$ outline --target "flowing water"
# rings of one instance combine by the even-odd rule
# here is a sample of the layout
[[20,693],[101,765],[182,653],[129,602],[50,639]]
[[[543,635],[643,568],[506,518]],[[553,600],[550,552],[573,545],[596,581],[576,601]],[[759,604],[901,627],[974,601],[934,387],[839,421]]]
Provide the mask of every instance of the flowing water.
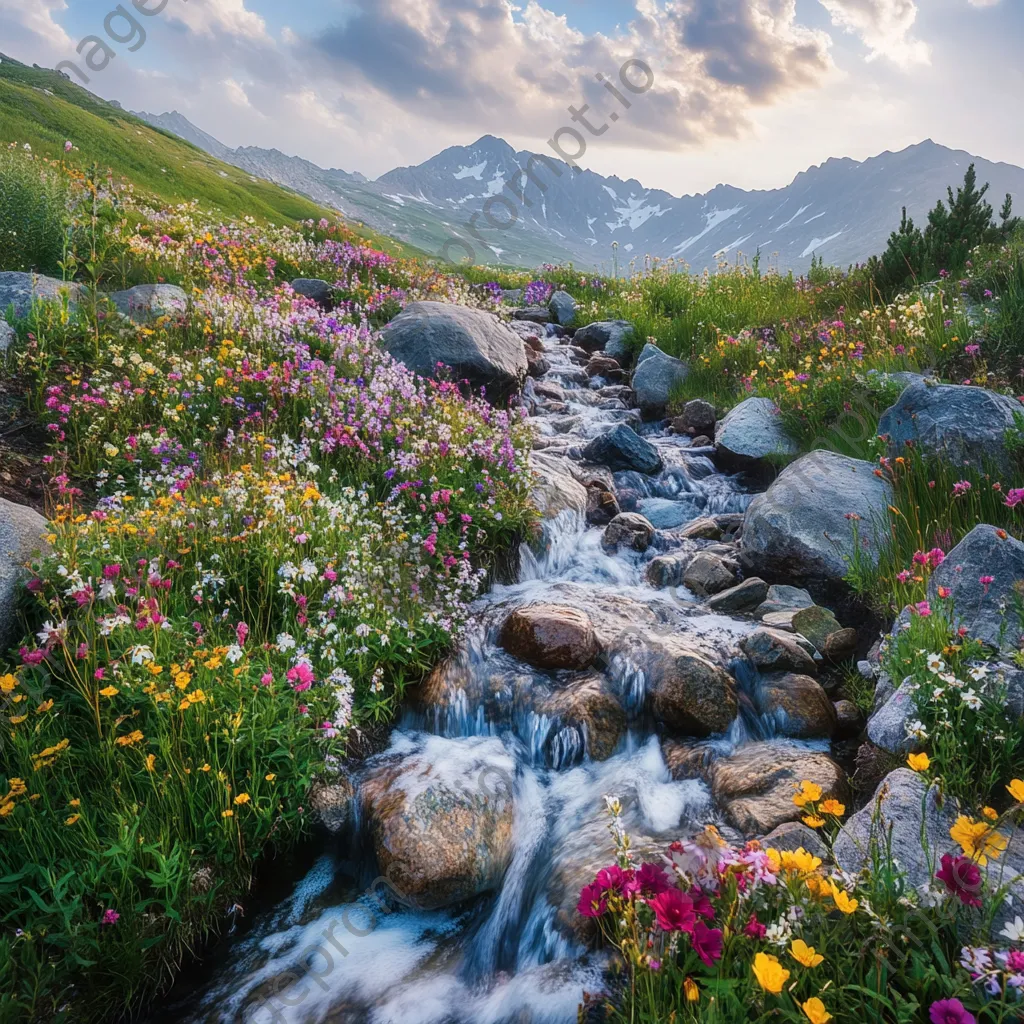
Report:
[[[453,909],[422,910],[383,898],[362,812],[280,903],[246,923],[202,984],[191,989],[163,1019],[204,1024],[265,1022],[383,1024],[573,1024],[584,992],[599,993],[603,986],[602,961],[586,952],[575,934],[572,910],[580,886],[612,856],[603,796],[621,796],[626,824],[636,835],[655,842],[691,835],[710,821],[726,829],[703,781],[672,781],[655,724],[644,714],[645,672],[616,637],[636,630],[685,632],[687,641],[729,667],[741,686],[741,713],[729,734],[711,740],[722,751],[771,734],[771,726],[751,711],[756,673],[736,656],[736,640],[755,626],[751,621],[712,615],[683,587],[656,590],[646,582],[645,567],[653,556],[695,544],[678,536],[678,529],[698,516],[742,512],[750,501],[737,479],[717,473],[707,450],[692,449],[688,439],[645,427],[602,381],[588,382],[564,345],[551,336],[544,341],[551,369],[542,382],[563,387],[565,403],[540,400],[533,422],[547,454],[578,456],[580,447],[618,422],[629,422],[658,448],[665,464],[661,474],[615,473],[614,484],[625,509],[637,509],[661,526],[652,551],[608,553],[601,545],[602,529],[588,527],[583,513],[569,508],[546,522],[541,553],[524,547],[519,584],[498,587],[479,601],[463,648],[428,689],[429,699],[405,713],[383,758],[409,757],[429,766],[429,780],[469,786],[481,770],[513,801],[512,854],[499,888]],[[597,625],[607,652],[596,670],[627,711],[629,721],[611,756],[598,762],[589,756],[594,737],[545,707],[567,674],[542,672],[514,660],[497,645],[498,630],[511,608],[540,601],[587,610]],[[424,781],[414,777],[400,781],[408,796]]]

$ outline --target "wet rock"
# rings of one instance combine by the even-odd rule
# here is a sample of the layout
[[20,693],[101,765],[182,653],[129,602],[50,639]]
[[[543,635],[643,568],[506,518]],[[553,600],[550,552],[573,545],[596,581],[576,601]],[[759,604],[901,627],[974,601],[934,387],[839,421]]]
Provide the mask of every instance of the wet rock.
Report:
[[310,790],[306,800],[306,805],[314,822],[320,825],[333,835],[340,832],[351,822],[354,809],[355,788],[347,773],[339,772],[315,781]]
[[551,323],[553,319],[552,313],[548,306],[534,305],[528,307],[515,309],[512,315],[515,320],[523,321],[536,324],[545,325]]
[[766,628],[759,628],[742,639],[739,646],[756,668],[764,672],[794,672],[817,675],[817,667],[813,657],[802,648],[793,636]]
[[439,363],[459,379],[467,379],[473,388],[485,388],[489,400],[502,402],[521,392],[528,367],[522,340],[493,314],[448,303],[425,301],[411,303],[385,327],[382,336],[382,347],[411,370],[425,377],[435,377]]
[[597,394],[600,399],[618,399],[628,406],[633,398],[633,389],[625,385],[609,385],[599,389]]
[[532,452],[529,457],[529,464],[534,477],[530,500],[545,519],[553,519],[563,512],[569,511],[581,516],[586,514],[588,503],[587,490],[574,478],[568,459],[543,452]]
[[710,448],[714,443],[711,437],[704,435],[695,436],[692,442],[692,448]]
[[638,503],[638,510],[659,530],[672,530],[687,522],[692,518],[694,507],[692,503],[662,498],[645,498]]
[[655,419],[664,416],[669,400],[674,389],[686,379],[689,374],[689,365],[662,352],[657,351],[640,362],[633,374],[632,382],[637,404],[646,419]]
[[717,541],[722,538],[723,531],[721,526],[715,518],[703,517],[690,522],[681,532],[682,537],[690,539],[704,539]]
[[757,617],[762,618],[766,615],[776,612],[793,612],[802,608],[807,608],[814,605],[814,600],[806,590],[784,585],[774,585],[769,588],[767,599],[756,611]]
[[713,764],[711,787],[713,796],[734,825],[747,834],[764,835],[786,822],[799,820],[803,812],[793,802],[793,795],[805,779],[820,785],[824,796],[833,796],[845,803],[849,798],[849,787],[843,770],[828,755],[785,743],[767,742],[747,745],[730,757],[720,759]]
[[551,367],[547,358],[532,347],[526,346],[525,352],[527,363],[527,371],[529,376],[536,379],[544,376],[549,372]]
[[656,588],[666,588],[682,585],[683,576],[694,555],[690,553],[683,555],[672,555],[660,556],[652,560],[647,567],[646,574],[648,582]]
[[577,330],[573,336],[572,343],[590,353],[601,351],[624,364],[628,358],[634,333],[633,325],[622,320],[596,322]]
[[513,825],[512,781],[516,765],[499,740],[488,738],[447,740],[432,736],[418,742],[403,736],[395,740],[390,751],[371,764],[359,793],[380,870],[405,898],[425,909],[439,908],[468,899],[498,887],[511,858]]
[[856,739],[863,732],[865,724],[864,716],[859,707],[849,700],[838,700],[834,705],[837,719],[836,738],[840,740]]
[[879,541],[888,531],[888,509],[893,497],[891,484],[875,474],[873,464],[822,450],[804,456],[786,468],[763,495],[756,497],[747,510],[743,536],[743,560],[759,575],[781,577],[828,588],[839,585],[850,568],[846,559],[853,555],[856,546],[863,564],[878,564]]
[[[1017,616],[1012,611],[1020,597],[1024,572],[1024,543],[991,526],[982,524],[977,526],[947,554],[945,561],[931,575],[928,590],[930,598],[936,601],[939,586],[950,589],[956,624],[965,627],[970,635],[994,648],[1014,649],[1020,644],[1022,629]],[[981,577],[992,577],[992,583],[980,583]],[[1001,604],[1012,610],[1003,615],[1000,611]]]
[[[545,352],[543,343],[536,334],[530,334],[523,338],[525,347],[535,353],[541,353]],[[528,350],[527,355],[529,359],[529,352]]]
[[535,344],[543,347],[540,336],[544,329],[538,325],[522,321],[513,320],[507,322],[507,326],[515,333],[521,337],[525,343],[530,344],[532,348]]
[[707,552],[701,552],[689,562],[683,577],[684,585],[699,596],[709,596],[730,588],[736,583],[736,575],[725,563],[721,557]]
[[594,526],[606,526],[621,513],[621,509],[614,493],[603,489],[599,486],[592,486],[587,489],[587,522]]
[[136,286],[128,290],[112,293],[108,297],[122,314],[137,322],[144,322],[164,316],[173,317],[184,313],[187,308],[187,296],[183,289],[177,286],[168,284],[147,284]]
[[62,300],[62,296],[66,295],[72,308],[85,299],[86,291],[81,285],[31,273],[4,271],[0,273],[0,313],[6,313],[9,306],[13,305],[15,316],[20,318],[28,315],[34,301],[45,301],[56,302]]
[[754,577],[744,581],[738,585],[721,592],[709,598],[707,602],[709,608],[713,611],[720,614],[733,614],[750,612],[764,600],[768,590],[768,583],[758,578]]
[[662,460],[656,448],[625,424],[621,424],[604,434],[594,439],[584,448],[583,455],[586,460],[606,466],[615,471],[632,470],[647,474],[659,473],[663,466]]
[[561,403],[565,401],[566,395],[565,389],[557,384],[548,381],[539,381],[534,383],[533,387],[537,397]]
[[576,728],[585,740],[587,752],[594,761],[602,761],[611,756],[625,732],[627,715],[600,675],[591,675],[570,684],[540,705],[538,712],[558,721],[563,726]]
[[576,315],[576,300],[568,293],[561,289],[554,292],[549,303],[549,309],[555,321],[562,326],[568,326],[572,324]]
[[599,376],[610,382],[614,383],[623,380],[623,373],[622,369],[616,360],[603,356],[595,356],[590,359],[585,368],[587,375],[592,378]]
[[647,637],[644,663],[647,674],[647,696],[650,709],[657,720],[668,728],[685,735],[706,736],[725,732],[735,719],[738,709],[735,682],[724,670],[677,636],[652,636]]
[[292,281],[290,286],[295,293],[313,301],[322,308],[326,310],[331,310],[335,309],[334,288],[327,281],[320,279],[308,279],[300,278]]
[[663,739],[661,743],[662,754],[673,780],[678,781],[697,779],[706,782],[710,779],[711,766],[720,754],[713,742],[694,740]]
[[786,822],[776,828],[761,840],[761,844],[765,848],[788,852],[797,852],[800,848],[824,861],[828,855],[827,847],[816,832],[801,822]]
[[713,435],[715,431],[716,420],[717,416],[715,406],[704,400],[697,399],[687,402],[683,409],[682,415],[678,418],[677,424],[683,428],[678,432],[696,435]]
[[49,548],[42,536],[48,532],[47,520],[33,509],[0,498],[0,650],[6,650],[9,645],[17,640],[20,627],[17,611],[18,600],[26,577],[25,564],[37,553],[45,553]]
[[606,549],[614,550],[621,546],[625,546],[642,553],[648,549],[655,534],[655,527],[643,516],[636,513],[620,513],[610,522],[603,535],[602,544]]
[[715,434],[716,455],[725,465],[742,468],[769,458],[787,458],[799,453],[798,445],[786,434],[777,405],[768,398],[749,398],[733,408],[718,425]]
[[919,381],[906,388],[895,405],[882,414],[878,427],[878,434],[889,438],[891,455],[900,455],[907,444],[911,444],[927,457],[943,458],[956,466],[967,465],[981,472],[991,464],[1006,472],[1014,469],[1014,460],[1006,446],[1006,431],[1015,427],[1014,416],[1024,409],[1018,400],[979,387],[941,384],[931,386]]
[[794,739],[812,739],[831,738],[836,730],[838,720],[834,706],[819,683],[810,676],[791,672],[769,674],[762,679],[757,702],[760,713],[773,720],[778,734]]
[[600,651],[592,623],[585,613],[574,608],[553,604],[533,604],[515,610],[506,620],[501,631],[499,641],[502,647],[516,658],[542,669],[583,669],[590,665]]

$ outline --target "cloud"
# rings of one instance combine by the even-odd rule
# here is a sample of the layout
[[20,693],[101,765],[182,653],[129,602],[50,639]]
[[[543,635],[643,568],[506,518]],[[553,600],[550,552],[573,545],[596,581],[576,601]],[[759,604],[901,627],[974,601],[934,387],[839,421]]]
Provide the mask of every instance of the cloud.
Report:
[[55,14],[64,12],[67,8],[66,0],[33,0],[27,4],[22,0],[0,0],[0,21],[4,26],[4,45],[13,49],[11,42],[30,42],[37,50],[40,46],[48,53],[59,54],[63,57],[74,56],[74,45],[70,37],[54,18]]
[[926,43],[911,36],[918,13],[917,4],[912,0],[819,0],[831,16],[833,24],[859,36],[870,50],[868,60],[884,57],[903,67],[930,63],[930,49]]
[[615,143],[625,144],[641,130],[654,145],[671,145],[723,135],[734,136],[748,124],[748,109],[823,80],[832,70],[828,35],[798,25],[794,0],[637,0],[634,20],[612,34],[584,34],[534,0],[521,9],[506,0],[355,0],[346,22],[302,39],[294,46],[298,60],[315,66],[315,80],[370,92],[421,118],[488,131],[546,135],[567,122],[567,108],[585,101],[606,114],[616,103],[594,77],[598,71],[614,80],[623,62],[636,58],[649,64],[656,83],[616,126]]
[[998,5],[1002,0],[967,0],[973,7],[983,8],[992,7]]
[[223,35],[256,41],[265,41],[269,39],[265,21],[261,16],[247,9],[245,0],[206,0],[187,4],[176,3],[165,9],[167,15],[187,26],[192,33],[205,36],[216,36]]

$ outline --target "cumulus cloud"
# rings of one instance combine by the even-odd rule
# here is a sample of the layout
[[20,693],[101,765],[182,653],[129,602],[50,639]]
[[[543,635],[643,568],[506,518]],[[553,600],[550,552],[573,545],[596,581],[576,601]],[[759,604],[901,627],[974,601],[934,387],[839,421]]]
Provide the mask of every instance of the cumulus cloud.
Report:
[[247,9],[245,0],[207,0],[188,4],[176,3],[165,8],[166,15],[181,22],[194,34],[210,37],[222,35],[251,40],[268,41],[266,23],[261,16]]
[[998,5],[1002,0],[969,0],[970,4],[975,7],[982,8],[992,7]]
[[27,4],[22,0],[0,0],[0,21],[4,26],[5,45],[10,47],[11,42],[32,42],[35,46],[43,48],[47,54],[60,54],[64,56],[73,56],[73,43],[63,28],[55,19],[55,15],[63,13],[67,8],[66,0],[34,0]]
[[902,67],[930,63],[930,49],[926,43],[913,37],[912,32],[919,10],[914,0],[819,0],[831,16],[833,24],[859,36],[870,50],[868,60],[884,57]]
[[534,0],[521,9],[504,0],[354,0],[351,14],[343,24],[298,41],[295,52],[315,63],[317,78],[376,93],[420,117],[492,130],[538,134],[565,123],[567,106],[585,101],[606,112],[614,102],[594,77],[598,71],[613,79],[622,63],[636,57],[651,66],[656,80],[652,91],[635,104],[616,131],[617,143],[642,130],[652,143],[664,145],[736,133],[747,125],[750,107],[771,103],[786,93],[821,81],[832,69],[828,35],[798,25],[794,0],[637,0],[634,20],[612,34],[584,34]]

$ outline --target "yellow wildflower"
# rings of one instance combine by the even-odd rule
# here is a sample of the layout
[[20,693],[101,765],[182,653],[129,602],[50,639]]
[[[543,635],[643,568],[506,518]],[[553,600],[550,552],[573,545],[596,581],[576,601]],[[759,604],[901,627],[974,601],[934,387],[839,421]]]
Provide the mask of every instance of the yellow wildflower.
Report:
[[813,997],[801,1004],[801,1008],[811,1024],[824,1024],[833,1019],[831,1014],[828,1013],[821,999],[817,997]]
[[986,866],[989,858],[996,860],[1007,847],[1008,843],[1005,837],[983,821],[973,822],[965,816],[961,815],[950,829],[950,837],[960,845],[965,855],[970,857],[981,866]]
[[790,972],[783,968],[775,956],[760,952],[756,954],[752,968],[755,977],[762,989],[776,995],[780,994],[784,985],[790,976]]
[[1016,803],[1020,804],[1024,804],[1024,780],[1018,779],[1014,779],[1006,788]]
[[983,817],[984,817],[991,821],[997,821],[999,818],[999,813],[994,808],[986,806],[981,811]]
[[64,822],[65,826],[69,826],[73,825],[79,821],[81,816],[77,813],[68,817]]
[[17,678],[11,674],[6,674],[0,677],[0,692],[9,693],[17,686]]
[[834,902],[837,908],[843,913],[849,915],[854,913],[859,905],[859,903],[856,899],[852,899],[846,891],[837,887],[834,882],[830,882],[830,886]]
[[230,818],[234,816],[234,811],[230,809],[223,811],[221,817],[224,818]]
[[799,963],[808,968],[818,967],[824,960],[824,956],[817,953],[814,947],[808,946],[804,940],[800,939],[795,939],[792,943],[790,952]]
[[697,1002],[700,998],[700,994],[698,986],[691,977],[687,977],[684,982],[684,991],[687,1001],[692,1002]]
[[100,695],[109,698],[111,698],[119,693],[118,689],[111,685],[110,685],[99,691]]
[[803,807],[809,803],[818,801],[822,795],[822,790],[820,786],[808,780],[803,780],[798,791],[793,798],[794,804],[799,807]]
[[825,819],[814,815],[808,815],[801,819],[804,824],[811,828],[816,829],[823,827],[826,823]]
[[234,805],[241,805],[249,803],[251,799],[249,793],[239,793],[234,799]]
[[820,810],[824,813],[832,816],[839,817],[843,816],[846,811],[846,806],[837,800],[830,798],[822,804]]
[[931,763],[927,753],[920,753],[918,754],[910,754],[907,758],[907,764],[913,771],[920,772],[927,771]]
[[265,777],[265,781],[272,782],[276,780],[276,774],[272,773],[268,773]]
[[147,771],[152,772],[155,770],[155,763],[156,759],[155,755],[151,753],[146,757],[145,764]]

